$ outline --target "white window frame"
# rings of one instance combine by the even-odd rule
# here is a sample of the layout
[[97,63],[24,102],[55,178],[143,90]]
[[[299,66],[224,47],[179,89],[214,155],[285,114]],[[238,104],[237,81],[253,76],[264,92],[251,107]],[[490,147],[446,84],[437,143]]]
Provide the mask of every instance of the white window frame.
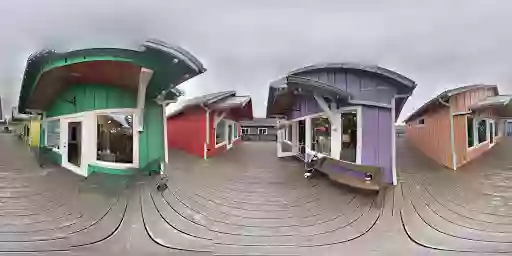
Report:
[[475,130],[474,133],[476,135],[475,137],[476,139],[474,144],[476,145],[473,147],[478,147],[486,143],[487,142],[488,144],[490,139],[489,136],[489,122],[488,118],[477,118],[478,122],[475,122],[475,128],[476,130],[478,127],[478,123],[481,121],[485,121],[486,123],[486,137],[484,141],[480,143],[479,144],[479,139],[478,132]]
[[[136,127],[139,127],[139,109],[103,109],[101,110],[96,110],[92,111],[95,115],[91,115],[94,119],[93,123],[94,123],[93,141],[94,145],[94,160],[95,158],[94,164],[102,167],[124,169],[131,168],[135,168],[139,167],[139,132]],[[96,155],[98,150],[97,145],[97,117],[100,115],[107,115],[110,114],[117,114],[132,115],[133,125],[132,123],[133,137],[133,142],[132,163],[120,163],[110,162],[98,160]]]
[[293,125],[292,123],[288,123],[287,125],[286,123],[286,129],[284,129],[284,137],[283,141],[284,141],[291,144],[292,142],[293,141],[289,140],[289,134],[291,130],[292,136],[294,136],[293,131]]
[[[266,128],[258,128],[258,135],[267,135],[268,133],[268,129]],[[260,130],[262,131],[266,131],[262,134],[260,132]]]
[[240,136],[239,135],[239,125],[238,123],[233,121],[232,124],[233,122],[233,138],[234,140],[238,140]]
[[[214,128],[214,135],[215,147],[217,148],[222,146],[227,145],[227,129],[228,123],[226,119],[222,118],[222,119],[218,121]],[[224,127],[222,127],[220,128],[224,130],[224,141],[219,143],[217,143],[217,135],[216,137],[217,128],[218,124],[223,121],[224,121]]]
[[473,135],[472,133],[473,141],[473,145],[467,148],[469,149],[473,149],[477,144],[477,139],[475,135],[476,124],[475,120],[476,120],[475,116],[471,115],[466,115],[465,121],[466,125],[466,133],[465,131],[466,137],[466,147],[468,144],[468,137],[469,137],[468,133],[468,129],[467,125],[468,121],[468,117],[472,117],[473,119],[472,125],[473,127]]
[[[362,106],[351,106],[347,107],[342,107],[335,111],[336,116],[341,118],[341,113],[351,112],[355,112],[357,117],[357,133],[356,160],[356,164],[361,164],[362,158],[362,129],[363,125],[362,112]],[[327,118],[327,115],[323,112],[317,113],[301,117],[290,120],[290,122],[297,122],[305,119],[306,128],[305,126],[306,132],[306,140],[305,138],[306,146],[306,153],[313,154],[317,153],[321,157],[333,157],[328,155],[327,155],[313,151],[310,147],[311,147],[310,142],[307,141],[308,133],[311,134],[311,118],[322,116]]]
[[[249,128],[241,128],[241,133],[242,135],[247,134],[249,134]],[[246,132],[245,133],[243,132],[245,129]]]
[[[42,124],[44,131],[44,136],[45,142],[43,146],[49,147],[48,146],[47,144],[48,140],[48,122],[53,121],[58,121],[59,129],[59,139],[60,137],[60,117],[61,116],[57,117],[46,118],[42,120]],[[60,140],[59,142],[59,148],[55,148],[51,147],[51,150],[55,152],[60,153]]]
[[[139,168],[139,133],[136,129],[138,126],[139,120],[138,116],[139,114],[139,110],[135,108],[120,108],[116,109],[105,109],[88,111],[46,118],[42,120],[45,126],[47,121],[55,120],[59,120],[59,123],[65,122],[66,119],[79,117],[83,117],[82,128],[84,133],[83,144],[82,148],[87,152],[94,152],[89,155],[83,157],[83,165],[87,168],[89,164],[96,165],[102,167],[116,169],[120,169]],[[110,113],[123,114],[129,114],[133,115],[133,129],[134,127],[133,136],[133,163],[115,163],[102,161],[96,159],[97,150],[97,115],[108,114]],[[51,149],[59,154],[63,154],[63,148],[55,149]],[[45,130],[45,144],[47,139],[46,128]],[[91,124],[93,125],[93,129],[90,128]]]

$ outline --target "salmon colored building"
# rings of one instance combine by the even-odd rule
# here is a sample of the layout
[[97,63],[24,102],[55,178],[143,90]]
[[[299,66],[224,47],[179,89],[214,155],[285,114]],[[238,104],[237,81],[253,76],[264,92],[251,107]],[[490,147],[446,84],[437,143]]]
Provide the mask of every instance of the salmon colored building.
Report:
[[437,162],[454,170],[476,158],[491,148],[500,141],[504,133],[506,121],[503,117],[510,116],[511,108],[510,103],[512,96],[499,94],[497,85],[469,85],[445,91],[426,103],[413,113],[405,120],[406,126],[406,139],[425,154]]
[[241,132],[239,121],[244,120],[252,120],[253,116],[252,107],[252,102],[250,96],[236,96],[236,92],[232,91],[226,91],[205,95],[190,99],[182,103],[177,106],[167,114],[167,141],[169,148],[181,149],[189,153],[206,159],[222,152],[229,150],[237,144],[241,142]]

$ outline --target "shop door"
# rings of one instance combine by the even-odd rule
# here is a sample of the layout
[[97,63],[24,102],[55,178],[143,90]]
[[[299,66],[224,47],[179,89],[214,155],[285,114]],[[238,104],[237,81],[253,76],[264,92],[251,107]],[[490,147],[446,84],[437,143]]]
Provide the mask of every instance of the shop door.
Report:
[[495,142],[495,123],[496,122],[493,121],[489,122],[490,141],[490,145],[493,145]]
[[61,143],[62,165],[63,167],[81,175],[85,175],[85,168],[82,168],[82,144],[83,131],[82,127],[83,119],[81,118],[72,118],[68,119],[61,119]]

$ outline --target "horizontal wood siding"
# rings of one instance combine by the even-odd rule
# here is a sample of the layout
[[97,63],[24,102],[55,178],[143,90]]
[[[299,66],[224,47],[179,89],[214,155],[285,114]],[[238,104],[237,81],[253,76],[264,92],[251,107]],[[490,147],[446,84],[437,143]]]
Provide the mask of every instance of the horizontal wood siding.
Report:
[[[450,115],[449,108],[442,106],[434,109],[418,119],[408,122],[406,126],[406,137],[408,141],[425,154],[437,162],[450,168],[453,166],[452,157],[450,131]],[[419,126],[418,120],[422,118],[424,118],[424,124]]]

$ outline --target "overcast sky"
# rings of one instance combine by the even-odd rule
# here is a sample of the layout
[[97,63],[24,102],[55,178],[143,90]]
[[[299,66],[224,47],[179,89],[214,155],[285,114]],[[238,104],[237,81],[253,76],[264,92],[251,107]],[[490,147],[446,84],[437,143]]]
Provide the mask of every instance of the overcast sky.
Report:
[[16,0],[2,3],[0,25],[3,40],[0,41],[0,93],[3,97],[5,107],[16,104],[25,62],[29,54],[44,47],[66,50],[84,47],[121,46],[129,47],[149,37],[157,38],[184,47],[201,60],[209,71],[180,86],[189,97],[217,91],[234,89],[239,93],[253,96],[254,116],[264,116],[269,82],[296,68],[319,62],[360,62],[374,64],[394,70],[416,81],[418,86],[402,112],[401,120],[426,101],[445,89],[472,83],[491,83],[499,85],[501,93],[510,93],[512,89],[512,2],[506,1],[480,0],[371,1],[315,0],[260,0],[204,1],[101,0],[76,1],[68,0]]

